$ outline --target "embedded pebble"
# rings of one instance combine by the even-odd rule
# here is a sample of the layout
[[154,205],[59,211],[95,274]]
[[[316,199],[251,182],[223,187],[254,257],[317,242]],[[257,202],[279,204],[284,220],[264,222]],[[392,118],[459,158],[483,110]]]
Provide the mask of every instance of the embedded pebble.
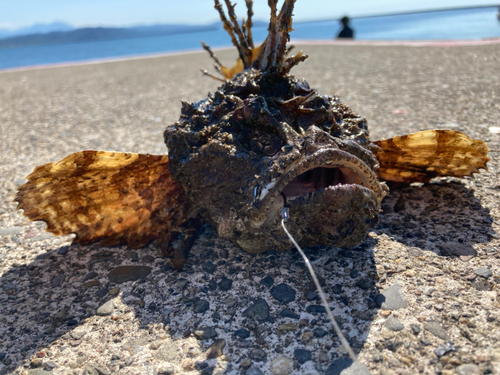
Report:
[[157,350],[154,356],[157,360],[163,361],[167,362],[172,361],[178,358],[177,348],[174,342],[168,341],[167,341]]
[[214,337],[218,335],[217,334],[214,327],[204,327],[197,329],[194,333],[197,338],[203,340],[209,339]]
[[472,287],[480,291],[489,291],[493,289],[493,284],[486,280],[481,278],[482,279],[477,279],[471,283]]
[[414,334],[417,335],[421,332],[421,327],[419,325],[415,324],[411,324],[410,326]]
[[290,310],[286,309],[283,309],[279,314],[280,317],[282,317],[294,319],[299,319],[300,317],[299,315]]
[[223,349],[226,345],[226,341],[223,339],[217,339],[219,340],[215,340],[213,344],[209,347],[205,353],[206,357],[209,359],[217,358],[221,356],[222,354]]
[[63,246],[58,249],[57,254],[61,255],[65,255],[67,254],[69,250],[69,246]]
[[487,268],[481,267],[477,269],[474,272],[475,275],[482,277],[486,279],[490,278],[493,274],[491,270]]
[[150,263],[154,261],[157,258],[151,255],[146,255],[141,258],[141,262],[146,263]]
[[124,257],[133,261],[138,261],[139,259],[139,254],[135,251],[127,251],[124,253]]
[[253,304],[243,312],[243,316],[247,318],[260,321],[265,320],[269,317],[269,306],[265,300],[261,298],[258,298],[255,302],[254,304]]
[[319,361],[324,363],[329,361],[329,358],[328,353],[321,351],[323,352],[320,352],[318,357]]
[[384,324],[384,326],[390,330],[395,331],[400,331],[404,329],[404,325],[396,318],[394,316],[390,316],[386,321]]
[[212,291],[216,290],[218,285],[216,281],[212,279],[208,283],[208,289]]
[[437,357],[441,357],[446,354],[453,351],[456,351],[456,347],[452,344],[451,343],[441,344],[438,348],[437,347],[434,351]]
[[326,314],[326,309],[324,306],[320,305],[309,305],[308,307],[307,305],[306,311],[312,314]]
[[115,268],[108,273],[108,277],[110,281],[116,284],[124,283],[130,281],[134,281],[146,278],[151,272],[152,268],[147,266],[134,266],[128,265],[130,266],[119,266]]
[[238,298],[237,298],[234,296],[230,295],[224,300],[224,304],[225,304],[227,308],[233,308],[237,306],[238,304]]
[[252,348],[248,353],[248,357],[253,360],[257,362],[265,362],[267,359],[267,354],[264,350],[256,348]]
[[78,330],[78,329],[71,332],[71,337],[75,339],[75,340],[79,340],[87,333],[83,330]]
[[327,331],[321,327],[315,327],[313,331],[314,337],[321,338],[327,335],[328,333],[328,331]]
[[114,310],[114,307],[113,300],[110,300],[108,301],[97,309],[97,314],[101,316],[107,316],[112,314]]
[[289,358],[281,356],[274,359],[271,363],[270,368],[271,372],[275,375],[289,375],[293,370],[293,361]]
[[396,310],[408,307],[407,300],[406,302],[402,293],[402,289],[401,284],[395,283],[384,290],[381,294],[376,297],[376,302],[379,307],[383,310]]
[[286,284],[282,283],[271,288],[270,292],[273,297],[283,304],[285,304],[294,301],[296,296],[296,292],[293,288]]
[[193,309],[195,313],[199,313],[200,314],[205,312],[210,309],[210,305],[208,301],[204,300],[198,300],[194,305]]
[[430,332],[431,333],[435,336],[444,340],[448,340],[449,338],[448,334],[447,333],[443,327],[437,322],[433,321],[434,322],[429,322],[424,324],[424,328],[425,330]]
[[444,309],[444,305],[442,304],[438,304],[434,305],[435,310],[439,311],[443,311]]
[[98,274],[96,272],[92,271],[93,272],[89,272],[82,280],[82,282],[84,282],[88,280],[94,279],[94,278],[98,277]]
[[189,281],[187,279],[181,278],[179,279],[178,279],[176,284],[179,289],[180,290],[184,290],[189,285]]
[[43,364],[45,370],[50,371],[51,371],[57,367],[57,365],[51,362],[47,361]]
[[163,340],[156,340],[152,342],[149,346],[150,349],[152,350],[156,350],[161,347],[162,343],[163,345]]
[[294,356],[300,364],[303,364],[308,361],[311,360],[312,356],[310,351],[303,349],[295,349],[294,352]]
[[168,365],[166,366],[160,366],[157,371],[158,375],[173,375],[175,372],[175,368],[172,366],[168,366]]
[[201,266],[204,271],[210,274],[214,274],[216,267],[212,262],[203,262]]
[[455,369],[455,370],[458,375],[479,375],[484,374],[476,364],[463,364],[459,366]]
[[65,279],[65,275],[63,274],[61,274],[52,279],[51,283],[51,287],[53,288],[58,287],[63,283]]
[[31,367],[41,367],[43,363],[43,360],[40,358],[34,358],[30,363]]
[[299,329],[298,325],[291,323],[284,323],[278,327],[278,331],[281,332],[289,332],[289,331],[293,332],[298,330]]
[[227,291],[231,289],[233,281],[232,280],[225,277],[223,277],[221,281],[217,284],[219,289],[223,291]]
[[319,295],[314,291],[308,291],[306,295],[306,300],[309,301],[313,301],[319,299]]
[[86,282],[82,284],[82,287],[88,288],[93,287],[101,285],[100,284],[99,280],[92,280],[87,282]]
[[267,276],[260,281],[260,283],[268,288],[270,288],[274,283],[273,277]]
[[251,366],[252,362],[250,359],[251,358],[246,357],[241,360],[240,365],[243,369],[248,368]]
[[250,331],[249,331],[245,329],[239,329],[234,332],[235,336],[237,336],[243,339],[250,337]]
[[371,288],[372,284],[372,280],[368,278],[360,278],[356,283],[356,285],[360,288],[364,290],[367,290]]

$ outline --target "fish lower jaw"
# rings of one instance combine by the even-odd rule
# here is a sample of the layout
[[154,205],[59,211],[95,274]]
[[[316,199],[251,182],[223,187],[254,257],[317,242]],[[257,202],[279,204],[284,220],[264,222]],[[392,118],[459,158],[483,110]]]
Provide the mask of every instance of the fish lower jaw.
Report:
[[273,223],[276,219],[276,215],[280,213],[282,208],[290,202],[312,194],[318,194],[332,188],[356,186],[360,186],[372,191],[375,195],[379,205],[387,191],[385,185],[379,182],[374,171],[361,160],[355,156],[339,149],[331,148],[326,148],[318,151],[312,155],[303,157],[300,161],[294,163],[293,167],[289,169],[278,179],[264,186],[265,194],[256,197],[254,208],[250,210],[249,216],[251,228],[260,228],[264,225]]
[[[377,224],[380,205],[373,191],[360,185],[354,184],[340,184],[331,186],[296,197],[287,202],[289,210],[288,228],[299,243],[303,243],[309,246],[320,245],[346,247],[358,245],[364,239],[368,230]],[[259,222],[247,221],[247,231],[245,235],[234,240],[246,251],[257,253],[268,250],[285,251],[290,249],[291,245],[281,226],[282,210],[285,201],[281,198],[281,202],[277,201],[272,205],[265,218]]]

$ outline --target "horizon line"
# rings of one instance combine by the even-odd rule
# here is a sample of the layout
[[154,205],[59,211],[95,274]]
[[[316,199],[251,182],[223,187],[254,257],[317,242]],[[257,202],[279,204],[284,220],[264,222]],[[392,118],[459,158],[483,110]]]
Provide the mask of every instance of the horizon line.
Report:
[[[56,20],[46,23],[40,22],[36,22],[29,25],[21,26],[13,29],[7,28],[0,28],[2,30],[16,31],[24,28],[28,28],[37,25],[50,25],[56,23],[62,23],[72,27],[75,29],[92,28],[126,28],[144,26],[170,25],[189,26],[206,26],[213,25],[220,22],[219,20],[203,23],[198,23],[194,24],[188,23],[140,23],[125,25],[88,24],[88,25],[77,26],[62,20]],[[396,16],[424,13],[451,11],[472,9],[491,8],[500,7],[499,3],[496,4],[476,5],[456,7],[452,7],[406,11],[386,13],[378,13],[348,17],[352,20],[357,19],[374,18]],[[306,23],[323,22],[338,21],[339,17],[324,18],[314,19],[295,21],[296,24]],[[267,25],[268,20],[255,19],[254,21],[266,23]]]

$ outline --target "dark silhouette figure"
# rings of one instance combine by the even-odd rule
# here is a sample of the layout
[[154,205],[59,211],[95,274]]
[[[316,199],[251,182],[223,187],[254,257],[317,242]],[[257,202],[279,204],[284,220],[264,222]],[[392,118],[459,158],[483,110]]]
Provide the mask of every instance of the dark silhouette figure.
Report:
[[349,25],[349,21],[350,21],[349,17],[345,16],[339,20],[342,23],[343,27],[339,34],[338,34],[337,38],[348,38],[353,39],[354,37],[354,31]]

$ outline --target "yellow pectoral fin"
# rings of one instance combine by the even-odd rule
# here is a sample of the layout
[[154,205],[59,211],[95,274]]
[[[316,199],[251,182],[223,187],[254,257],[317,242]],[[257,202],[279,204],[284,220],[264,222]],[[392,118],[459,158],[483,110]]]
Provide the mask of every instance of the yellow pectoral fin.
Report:
[[76,233],[75,242],[87,243],[97,241],[107,245],[126,244],[132,247],[142,247],[161,234],[168,233],[183,215],[186,197],[183,187],[172,180],[168,168],[168,156],[162,156],[101,151],[82,151],[70,155],[58,162],[48,164],[37,167],[27,178],[28,182],[20,187],[15,198],[18,206],[30,220],[41,220],[47,222],[47,230],[57,235]]
[[[230,68],[224,67],[226,66],[221,66],[221,70],[223,74],[224,78],[229,80],[233,78],[236,74],[240,73],[244,70],[244,66],[242,61],[241,58],[238,58],[234,66]],[[260,53],[262,46],[262,45],[252,50],[252,62],[257,59]]]
[[417,182],[427,182],[436,177],[460,177],[471,176],[480,169],[486,169],[486,163],[490,160],[487,156],[489,149],[484,141],[475,140],[460,132],[451,130],[428,130],[374,142],[381,149],[375,152],[380,165],[378,173],[380,179],[388,181],[408,183]]

